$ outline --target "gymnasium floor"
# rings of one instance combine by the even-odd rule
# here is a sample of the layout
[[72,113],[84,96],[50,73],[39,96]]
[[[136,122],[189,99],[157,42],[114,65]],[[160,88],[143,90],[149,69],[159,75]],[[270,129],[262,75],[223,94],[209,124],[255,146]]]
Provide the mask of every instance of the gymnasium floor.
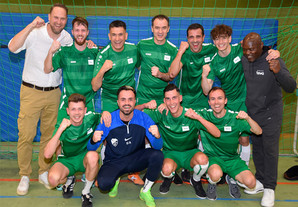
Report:
[[[24,207],[31,206],[35,207],[64,206],[81,206],[80,194],[84,184],[80,181],[81,175],[77,175],[78,182],[74,190],[74,197],[70,199],[62,199],[61,191],[53,190],[47,190],[43,185],[39,184],[37,172],[38,168],[37,161],[33,161],[33,173],[31,177],[29,192],[26,196],[17,196],[16,190],[19,180],[17,162],[15,159],[0,159],[0,206],[18,207],[19,206]],[[260,206],[260,200],[263,194],[251,195],[244,194],[241,189],[241,199],[233,199],[229,194],[227,185],[221,185],[217,187],[217,193],[218,197],[217,201],[201,200],[195,196],[192,186],[185,183],[179,187],[172,183],[170,192],[165,195],[159,194],[159,188],[161,179],[152,187],[152,195],[155,197],[156,205],[160,207],[175,206],[195,206],[200,205],[208,207],[225,206]],[[119,192],[117,198],[111,198],[106,194],[100,193],[96,187],[91,190],[94,196],[93,201],[94,206],[103,206],[107,207],[112,206],[124,206],[122,207],[140,206],[145,207],[145,203],[138,198],[141,187],[128,182],[126,176],[124,176],[119,186]],[[283,173],[290,167],[294,165],[298,165],[298,157],[279,157],[279,170],[278,185],[276,191],[276,197],[275,206],[286,207],[298,206],[298,181],[288,181],[283,178]],[[251,159],[250,166],[254,173],[253,164]],[[207,182],[202,186],[207,189]]]

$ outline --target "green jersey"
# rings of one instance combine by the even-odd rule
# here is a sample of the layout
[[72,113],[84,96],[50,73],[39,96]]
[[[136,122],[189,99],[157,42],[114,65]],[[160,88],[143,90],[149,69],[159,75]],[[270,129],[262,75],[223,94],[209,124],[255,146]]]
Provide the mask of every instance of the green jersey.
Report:
[[179,86],[181,93],[183,97],[183,103],[182,101],[183,106],[195,109],[209,108],[208,99],[204,94],[201,85],[202,69],[203,65],[208,64],[212,59],[212,57],[217,53],[217,48],[212,44],[205,44],[205,42],[202,46],[202,50],[198,53],[192,52],[190,48],[186,50],[181,59],[183,66],[180,73],[180,81]]
[[207,130],[199,121],[185,117],[185,113],[187,109],[183,107],[183,111],[181,115],[176,118],[172,116],[170,112],[166,115],[165,109],[162,114],[157,110],[153,110],[145,109],[144,112],[147,113],[158,126],[160,132],[163,140],[163,149],[171,151],[181,151],[181,152],[197,148],[198,134],[200,129]]
[[[75,156],[79,154],[87,151],[87,144],[90,138],[92,138],[93,134],[94,131],[99,123],[100,119],[100,114],[92,112],[87,112],[84,117],[83,122],[80,126],[75,126],[71,125],[66,129],[63,132],[60,137],[60,141],[62,149],[61,155],[58,156],[64,156],[68,157]],[[59,126],[55,128],[54,135],[58,129]]]
[[[210,64],[211,70],[207,78],[214,80],[216,75],[221,82],[221,86],[225,91],[227,99],[228,99],[227,108],[231,110],[238,111],[241,109],[240,106],[242,106],[245,101],[246,97],[246,85],[241,59],[243,55],[243,51],[240,44],[231,45],[231,51],[229,55],[225,57],[221,57],[218,53],[214,58]],[[238,105],[239,107],[234,108]]]
[[225,160],[233,159],[240,156],[237,152],[239,141],[239,136],[243,133],[250,133],[250,126],[246,120],[238,119],[236,117],[238,113],[234,112],[235,111],[226,110],[226,113],[224,117],[220,118],[215,117],[211,108],[207,110],[203,109],[198,111],[200,115],[208,121],[212,122],[221,132],[221,136],[218,138],[216,138],[207,132],[201,130],[201,138],[204,150],[204,152],[207,156],[211,156],[220,157]]
[[[99,52],[96,59],[93,77],[95,77],[103,65],[106,60],[111,60],[113,63],[113,67],[108,71],[104,74],[103,82],[102,80],[101,94],[102,106],[101,111],[108,111],[112,112],[118,108],[117,103],[117,91],[121,86],[126,85],[131,86],[135,88],[135,71],[136,65],[138,61],[137,50],[135,44],[125,42],[124,49],[120,52],[115,52],[112,48],[111,44],[108,45]],[[104,104],[105,100],[110,104]]]
[[69,96],[74,93],[78,93],[86,97],[86,105],[89,111],[94,111],[94,99],[95,93],[92,88],[91,82],[93,77],[94,61],[98,53],[98,49],[94,48],[90,49],[87,47],[82,51],[77,50],[74,44],[72,46],[68,46],[62,47],[55,53],[52,59],[52,64],[55,71],[61,68],[63,71],[63,92],[61,97],[61,101],[59,109],[63,109],[66,110]]
[[151,68],[154,66],[158,67],[160,72],[167,73],[170,66],[172,62],[176,56],[178,50],[176,46],[167,40],[163,45],[159,45],[155,44],[153,36],[150,38],[141,40],[137,46],[138,50],[138,54],[140,58],[140,68],[139,77],[137,85],[137,103],[142,104],[148,102],[155,99],[158,105],[163,102],[163,91],[166,86],[169,83],[162,80],[153,76],[152,77]]

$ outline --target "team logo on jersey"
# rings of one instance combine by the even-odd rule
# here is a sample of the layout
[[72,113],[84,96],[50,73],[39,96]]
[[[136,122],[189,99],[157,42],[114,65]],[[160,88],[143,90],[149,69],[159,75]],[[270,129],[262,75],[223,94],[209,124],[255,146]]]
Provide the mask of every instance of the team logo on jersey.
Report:
[[91,134],[93,131],[92,127],[91,129],[90,127],[87,132],[87,135]]
[[94,65],[94,60],[93,59],[89,59],[88,61],[88,65]]
[[224,129],[224,131],[228,132],[232,131],[232,127],[230,126],[225,126]]
[[189,131],[189,126],[182,126],[182,131]]
[[239,62],[240,61],[241,61],[240,57],[238,55],[235,59],[234,57],[234,60],[233,60],[235,64]]
[[70,63],[76,63],[76,61],[70,61]]
[[128,64],[132,64],[133,62],[133,58],[129,58],[128,60],[127,58]]
[[145,53],[145,55],[150,56],[151,56],[151,53]]
[[211,57],[207,57],[205,58],[204,59],[205,63],[207,63],[211,61],[210,58]]
[[221,73],[225,71],[227,69],[224,68],[220,70]]
[[256,73],[256,75],[260,75],[264,76],[264,70],[257,70]]
[[126,145],[132,144],[131,139],[133,138],[131,137],[127,137],[129,138],[125,138],[124,140],[126,143]]
[[118,145],[118,139],[116,138],[112,138],[111,140],[111,144],[115,147],[119,146]]
[[170,61],[171,57],[168,55],[164,55],[164,60],[169,61]]
[[195,64],[192,62],[190,62],[190,65]]

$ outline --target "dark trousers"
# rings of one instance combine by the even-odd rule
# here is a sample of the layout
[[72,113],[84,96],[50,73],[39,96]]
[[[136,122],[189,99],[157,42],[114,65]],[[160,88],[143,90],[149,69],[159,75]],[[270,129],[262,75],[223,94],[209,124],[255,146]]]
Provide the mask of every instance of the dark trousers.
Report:
[[106,191],[112,189],[115,184],[116,180],[122,175],[128,173],[135,172],[139,172],[147,168],[146,178],[150,181],[155,181],[158,177],[160,173],[162,167],[163,161],[163,153],[159,150],[157,150],[150,148],[146,149],[141,149],[134,153],[128,156],[115,160],[108,161],[103,164],[100,169],[97,176],[98,185],[101,190]]

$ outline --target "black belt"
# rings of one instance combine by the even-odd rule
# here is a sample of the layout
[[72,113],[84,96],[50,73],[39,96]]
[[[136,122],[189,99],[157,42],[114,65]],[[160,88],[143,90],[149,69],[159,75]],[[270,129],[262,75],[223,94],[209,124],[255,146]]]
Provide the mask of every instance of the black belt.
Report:
[[58,88],[60,86],[52,87],[41,87],[28,83],[24,81],[22,81],[22,84],[25,86],[39,90],[44,91],[50,91]]

